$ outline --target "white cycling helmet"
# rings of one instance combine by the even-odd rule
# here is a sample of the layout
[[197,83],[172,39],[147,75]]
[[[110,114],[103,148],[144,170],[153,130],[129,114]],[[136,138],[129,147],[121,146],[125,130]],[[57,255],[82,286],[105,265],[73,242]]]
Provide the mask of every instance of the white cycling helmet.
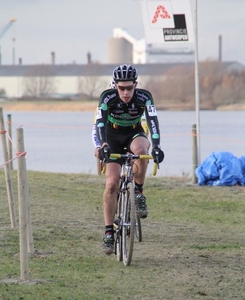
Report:
[[123,64],[125,65],[121,65],[115,68],[113,72],[113,78],[115,82],[122,81],[131,81],[135,82],[137,80],[138,76],[138,74],[136,68],[131,65]]

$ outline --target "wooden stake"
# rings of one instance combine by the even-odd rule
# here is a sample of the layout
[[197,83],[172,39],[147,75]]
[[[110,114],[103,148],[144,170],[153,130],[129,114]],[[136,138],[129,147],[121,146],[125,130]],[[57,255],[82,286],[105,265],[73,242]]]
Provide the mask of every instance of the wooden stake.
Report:
[[21,281],[29,281],[28,253],[28,235],[30,234],[30,230],[31,226],[29,218],[29,193],[27,181],[26,163],[25,154],[23,135],[23,128],[18,128],[16,133],[17,141],[17,154],[19,155],[17,172],[18,176],[18,186],[19,208],[19,213],[20,235],[20,263],[21,277]]
[[[12,139],[12,124],[11,115],[9,114],[7,115],[8,121],[8,133],[11,139]],[[8,147],[9,159],[12,160],[13,156],[12,146],[12,142],[9,138],[8,140]],[[10,161],[10,169],[13,170],[13,161]]]
[[7,151],[6,133],[4,123],[3,111],[1,107],[0,110],[0,132],[2,144],[3,158],[5,164],[4,168],[5,172],[5,177],[7,190],[8,200],[10,213],[11,227],[16,229],[17,225],[15,212],[14,201],[13,190],[12,185],[11,172],[9,163],[7,163],[9,160],[8,149]]

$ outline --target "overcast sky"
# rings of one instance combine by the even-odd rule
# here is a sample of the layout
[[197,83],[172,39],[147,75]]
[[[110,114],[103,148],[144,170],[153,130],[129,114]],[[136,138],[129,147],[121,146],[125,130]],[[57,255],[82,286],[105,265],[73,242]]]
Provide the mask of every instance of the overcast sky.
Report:
[[[0,40],[2,59],[2,64],[13,64],[13,46],[15,50],[15,63],[21,57],[24,64],[51,63],[51,51],[56,53],[56,64],[79,63],[86,63],[88,50],[92,55],[92,60],[102,63],[108,63],[108,40],[113,36],[113,28],[118,27],[126,29],[134,38],[139,39],[144,38],[143,20],[141,10],[140,0],[0,0],[0,31],[13,17],[17,20]],[[245,64],[245,0],[197,0],[198,6],[198,35],[199,60],[212,59],[218,59],[218,37],[222,34],[222,61],[237,61]],[[192,5],[195,0],[190,0]]]

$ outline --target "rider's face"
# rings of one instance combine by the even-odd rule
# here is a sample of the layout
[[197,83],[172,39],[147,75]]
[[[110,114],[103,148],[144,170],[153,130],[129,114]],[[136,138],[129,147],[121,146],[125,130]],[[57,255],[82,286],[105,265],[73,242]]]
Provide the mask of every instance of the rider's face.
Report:
[[130,102],[134,93],[134,90],[137,85],[137,82],[134,83],[133,81],[119,81],[116,85],[117,91],[118,89],[119,96],[122,101],[126,103]]

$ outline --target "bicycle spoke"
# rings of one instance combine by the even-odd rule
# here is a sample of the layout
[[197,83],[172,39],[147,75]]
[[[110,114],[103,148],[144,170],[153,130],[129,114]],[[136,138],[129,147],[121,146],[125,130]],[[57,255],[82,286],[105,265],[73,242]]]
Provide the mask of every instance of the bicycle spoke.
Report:
[[122,232],[123,256],[123,261],[125,266],[129,266],[131,262],[133,253],[134,240],[135,232],[136,219],[135,210],[135,199],[133,183],[131,181],[128,185],[127,195],[126,196],[124,208],[124,215]]

